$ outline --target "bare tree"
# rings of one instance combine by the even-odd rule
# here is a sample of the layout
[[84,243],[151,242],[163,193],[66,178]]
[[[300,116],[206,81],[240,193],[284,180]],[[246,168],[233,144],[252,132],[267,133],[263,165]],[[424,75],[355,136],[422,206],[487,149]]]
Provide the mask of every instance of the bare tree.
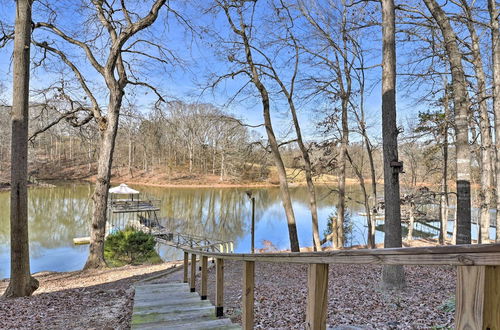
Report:
[[[385,200],[384,245],[385,248],[402,247],[402,242],[399,175],[402,169],[402,164],[398,159],[398,144],[397,140],[399,132],[396,120],[396,55],[395,32],[395,9],[393,0],[382,0],[382,32],[383,36],[382,73],[382,125],[383,139],[384,171],[384,202]],[[389,289],[399,289],[405,287],[405,276],[403,267],[400,265],[387,265],[383,267],[382,278],[382,287]]]
[[[119,116],[125,93],[125,88],[129,85],[141,86],[152,89],[157,93],[153,87],[146,82],[138,79],[127,58],[130,54],[156,60],[163,61],[158,57],[147,53],[147,47],[152,45],[156,50],[162,47],[141,38],[131,39],[152,25],[157,19],[161,8],[166,6],[166,0],[155,0],[145,15],[129,11],[125,1],[121,1],[119,5],[101,0],[92,0],[90,4],[85,4],[81,12],[89,12],[89,24],[99,24],[100,28],[92,31],[99,36],[88,36],[88,40],[75,33],[66,32],[63,28],[51,21],[35,23],[35,28],[47,33],[53,38],[63,42],[68,47],[80,51],[94,70],[103,80],[107,88],[107,103],[104,107],[99,103],[98,90],[93,90],[85,71],[81,69],[67,52],[66,48],[58,47],[55,43],[33,40],[34,44],[42,49],[45,53],[52,54],[67,66],[73,73],[90,103],[86,111],[88,115],[94,118],[98,126],[100,135],[100,144],[97,169],[97,177],[93,200],[94,204],[91,228],[90,254],[85,265],[86,269],[97,268],[105,266],[104,253],[104,242],[107,206],[107,201],[115,143],[118,128]],[[100,40],[104,37],[108,45],[103,49],[97,50],[96,40]]]
[[11,273],[9,285],[4,294],[5,297],[19,297],[31,295],[38,288],[39,282],[31,276],[30,268],[28,226],[28,195],[27,186],[28,164],[28,133],[29,99],[30,59],[31,22],[32,0],[18,0],[16,11],[13,65],[13,105],[11,117],[12,130],[11,147],[11,186],[10,219],[11,233],[10,237],[11,247]]
[[[263,73],[268,76],[278,84],[280,92],[284,95],[288,104],[296,134],[298,144],[304,164],[304,170],[309,198],[309,206],[311,217],[314,250],[321,251],[321,243],[319,233],[316,194],[313,179],[313,167],[308,148],[304,142],[295,104],[295,96],[297,76],[299,72],[300,56],[300,46],[291,28],[294,24],[294,20],[287,5],[281,0],[279,3],[281,12],[276,6],[274,8],[277,13],[277,23],[284,24],[285,35],[282,42],[291,48],[290,50],[293,55],[291,59],[293,66],[292,74],[288,84],[286,84],[278,71],[275,67],[271,58],[262,49],[254,49],[264,58],[266,63],[261,66]],[[279,15],[282,11],[283,15]],[[288,65],[286,70],[289,70]]]
[[495,171],[496,183],[496,191],[497,195],[496,200],[496,242],[500,243],[500,150],[500,74],[500,35],[498,19],[499,15],[495,0],[488,0],[488,6],[491,20],[490,21],[491,26],[492,46],[493,76],[493,100],[494,122],[495,133],[496,165]]
[[[346,165],[348,160],[347,150],[349,142],[349,119],[348,114],[353,102],[353,89],[354,63],[358,60],[358,42],[350,29],[348,15],[356,15],[349,12],[345,0],[340,3],[329,2],[325,8],[317,1],[306,1],[302,0],[298,2],[301,13],[310,27],[314,36],[318,39],[318,45],[314,47],[308,46],[308,41],[304,42],[304,50],[312,56],[319,66],[327,68],[327,77],[323,77],[316,71],[310,79],[314,84],[317,92],[340,102],[340,121],[336,117],[337,114],[328,116],[323,125],[329,130],[334,127],[338,134],[339,151],[337,160],[338,178],[338,192],[337,215],[332,224],[332,244],[334,248],[342,248],[344,244],[344,222],[346,211],[346,181],[347,169]],[[334,33],[340,29],[340,34]]]
[[[248,4],[247,1],[242,0],[240,1],[217,1],[219,7],[223,9],[228,23],[232,31],[239,39],[238,43],[243,47],[244,55],[242,62],[245,68],[239,72],[247,75],[257,90],[259,94],[262,105],[264,121],[264,126],[266,130],[268,141],[277,170],[279,178],[281,196],[288,224],[288,228],[291,248],[291,252],[300,252],[295,216],[288,187],[287,174],[279,148],[279,145],[275,135],[271,119],[269,93],[262,79],[260,71],[258,67],[258,63],[254,61],[254,54],[255,50],[251,43],[249,32],[253,27],[253,22],[246,22],[244,14],[246,6],[250,6],[252,12],[256,3]],[[230,57],[233,62],[237,60],[231,56]]]
[[481,243],[489,243],[490,209],[493,196],[493,187],[492,178],[493,174],[492,161],[493,157],[492,140],[491,128],[488,110],[486,88],[486,75],[483,64],[480,41],[474,25],[474,19],[471,8],[466,0],[460,0],[460,2],[465,14],[465,23],[470,35],[470,48],[472,57],[471,61],[475,73],[477,101],[479,112],[479,124],[481,140],[480,151],[480,184],[479,200],[480,208],[479,221],[480,227],[478,241]]
[[377,181],[375,164],[374,159],[374,147],[368,132],[367,122],[365,112],[366,73],[365,62],[365,55],[360,43],[356,41],[354,49],[351,50],[355,55],[359,63],[359,68],[355,72],[354,78],[357,82],[359,87],[359,105],[352,110],[357,126],[357,132],[362,138],[365,149],[368,157],[370,173],[369,177],[371,182],[371,192],[369,193],[365,186],[365,181],[363,175],[362,169],[357,170],[351,159],[349,160],[355,172],[364,195],[364,199],[365,211],[367,215],[367,225],[368,229],[367,238],[367,243],[370,248],[375,248],[375,232],[376,228],[375,219],[375,212],[377,208]]
[[440,29],[444,39],[446,54],[451,67],[452,85],[455,114],[455,133],[457,185],[457,214],[456,218],[457,236],[457,244],[471,244],[471,189],[470,158],[470,150],[468,138],[468,114],[470,106],[467,89],[467,84],[462,63],[462,55],[458,47],[456,35],[446,14],[438,3],[434,0],[424,0],[425,4],[437,23]]

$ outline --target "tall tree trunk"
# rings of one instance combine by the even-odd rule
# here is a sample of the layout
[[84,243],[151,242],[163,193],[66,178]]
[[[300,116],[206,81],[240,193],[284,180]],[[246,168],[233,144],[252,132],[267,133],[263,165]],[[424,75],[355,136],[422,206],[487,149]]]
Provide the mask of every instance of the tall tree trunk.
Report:
[[450,111],[449,109],[448,85],[445,81],[444,108],[444,124],[442,136],[443,136],[442,153],[443,153],[442,184],[442,194],[440,200],[440,217],[441,219],[440,234],[439,238],[440,244],[446,244],[447,238],[449,208],[448,185],[448,143],[449,145],[448,138],[449,126],[448,124]]
[[[366,124],[364,108],[364,90],[365,82],[364,73],[363,69],[361,73],[360,86],[360,116],[356,115],[359,125],[360,132],[363,138],[364,146],[367,152],[370,167],[371,195],[365,202],[366,211],[368,215],[367,221],[368,223],[368,244],[370,248],[375,248],[375,229],[376,225],[374,212],[377,206],[377,186],[375,165],[373,155],[373,150],[366,128]],[[364,184],[364,177],[363,179],[363,186]],[[366,192],[365,188],[362,189]],[[366,208],[367,204],[369,208]]]
[[367,191],[362,169],[358,168],[354,163],[348,152],[347,151],[346,156],[350,163],[358,179],[359,184],[363,194],[363,198],[364,198],[363,202],[367,216],[367,226],[368,230],[367,237],[367,244],[369,248],[375,248],[374,234],[372,235],[373,230],[372,228],[374,224],[372,218],[373,214],[371,213],[371,209],[369,201],[369,196]]
[[415,217],[415,211],[414,213],[415,207],[415,203],[412,201],[410,201],[409,204],[409,220],[408,229],[407,240],[409,241],[413,240],[413,236]]
[[94,207],[92,219],[89,255],[85,265],[83,269],[92,269],[106,267],[106,262],[104,258],[104,244],[107,216],[108,192],[110,184],[111,173],[113,158],[113,154],[118,127],[119,112],[121,105],[123,96],[123,92],[115,89],[110,96],[107,120],[105,123],[100,123],[101,130],[100,147],[95,191],[92,198],[94,203]]
[[28,135],[30,59],[31,25],[31,0],[18,0],[16,11],[13,64],[13,104],[11,118],[12,129],[11,136],[11,180],[10,221],[11,267],[10,282],[4,294],[5,297],[19,297],[31,295],[39,286],[38,281],[31,276],[29,252],[28,217],[28,194],[27,190],[28,160]]
[[499,13],[497,9],[495,0],[488,0],[488,6],[490,14],[491,22],[492,48],[493,72],[493,95],[494,121],[495,131],[496,167],[495,171],[496,175],[496,190],[497,194],[496,203],[496,234],[495,239],[497,243],[500,243],[500,166],[500,91],[500,35],[498,19]]
[[293,78],[292,79],[292,86],[289,91],[279,77],[275,73],[275,79],[280,86],[282,91],[287,99],[292,116],[297,138],[297,142],[302,155],[304,163],[305,176],[308,190],[309,201],[309,205],[311,216],[313,239],[313,246],[315,251],[322,251],[319,231],[316,194],[313,179],[313,170],[309,152],[303,141],[300,125],[297,115],[295,104],[293,99],[294,85],[296,74],[298,72],[299,52],[297,45],[295,45],[296,54],[296,58]]
[[483,67],[483,63],[481,55],[479,39],[474,26],[472,12],[466,0],[461,0],[462,6],[463,7],[467,18],[466,23],[471,39],[472,63],[475,71],[477,95],[479,108],[481,143],[480,150],[480,160],[482,169],[480,172],[480,187],[479,200],[480,204],[479,221],[479,228],[478,243],[489,243],[490,212],[493,190],[492,178],[493,172],[492,165],[492,137],[489,117],[488,112],[486,88],[486,76]]
[[73,138],[71,135],[69,138],[69,158],[71,162],[71,165],[75,165],[73,163]]
[[194,151],[193,152],[194,146],[193,138],[194,137],[190,136],[190,139],[188,147],[189,155],[189,173],[192,173],[193,169],[193,165]]
[[457,214],[456,219],[457,235],[456,244],[471,244],[471,199],[470,149],[468,141],[468,112],[470,105],[464,71],[462,64],[462,55],[459,50],[455,33],[446,14],[435,0],[424,0],[427,7],[436,21],[442,33],[444,40],[446,52],[451,69],[453,95],[455,112],[455,126],[456,164],[457,180],[456,184],[457,188]]
[[281,156],[276,138],[272,126],[270,114],[268,94],[263,85],[259,85],[264,89],[259,88],[261,92],[263,107],[263,112],[266,131],[278,174],[280,183],[280,189],[283,205],[287,219],[290,242],[292,252],[299,252],[300,250],[296,225],[296,222],[287,181],[286,170]]
[[216,159],[216,149],[217,145],[218,144],[214,143],[213,147],[212,151],[213,149],[212,156],[212,175],[215,175],[215,171],[216,165],[215,167]]
[[299,144],[303,157],[305,165],[305,173],[307,186],[308,190],[309,200],[309,204],[311,215],[314,251],[322,251],[319,231],[318,218],[317,207],[316,194],[312,176],[312,167],[308,151],[303,143],[300,133],[297,133],[298,140],[300,141]]
[[[385,213],[384,232],[385,230],[384,243],[384,248],[402,247],[402,239],[400,205],[400,198],[399,175],[402,166],[399,162],[398,157],[398,142],[397,144],[398,131],[396,119],[396,56],[395,33],[395,9],[393,0],[382,0],[382,11],[383,21],[382,25],[383,35],[382,89],[382,118],[384,169],[384,191]],[[403,266],[399,265],[387,265],[383,267],[382,278],[382,287],[388,289],[399,289],[405,287],[405,276]]]
[[347,113],[348,101],[345,95],[342,99],[341,120],[342,132],[339,157],[339,168],[338,185],[339,197],[337,207],[337,224],[333,227],[337,230],[333,237],[333,248],[344,248],[344,226],[346,209],[345,202],[346,171],[347,153],[348,140],[349,136],[347,118]]
[[239,28],[235,26],[230,14],[228,6],[222,6],[233,32],[240,37],[245,50],[246,62],[250,70],[250,74],[252,82],[257,89],[261,98],[264,121],[264,125],[266,130],[271,151],[277,170],[279,176],[281,197],[287,220],[291,249],[292,252],[299,252],[300,248],[299,244],[295,217],[288,185],[286,170],[280,152],[279,148],[273,128],[270,113],[270,101],[268,91],[260,79],[260,75],[254,62],[252,54],[252,48],[246,32],[247,26],[243,24],[243,14],[240,10],[238,10],[239,20],[242,24]]
[[225,153],[223,148],[222,146],[221,155],[221,159],[220,176],[220,181],[222,181],[224,180],[225,166]]
[[350,51],[348,48],[347,41],[350,37],[347,33],[347,13],[345,0],[342,0],[342,41],[343,39],[342,47],[343,71],[345,79],[345,85],[342,78],[342,74],[338,74],[339,85],[341,92],[341,143],[339,159],[339,197],[337,209],[337,217],[338,223],[336,227],[337,229],[337,248],[343,248],[345,239],[344,226],[346,211],[346,194],[345,190],[346,182],[346,174],[347,152],[349,141],[348,112],[349,103],[351,96],[352,85],[351,72],[351,66],[348,59],[348,55]]
[[132,152],[133,148],[132,139],[132,135],[130,132],[129,136],[128,151],[128,168],[129,176],[132,177]]
[[373,150],[370,143],[366,130],[365,129],[363,133],[364,137],[364,142],[367,152],[369,160],[370,170],[371,190],[371,195],[368,201],[369,208],[367,211],[369,214],[368,222],[369,220],[368,229],[369,230],[368,237],[369,235],[368,242],[372,242],[372,245],[369,244],[370,248],[375,248],[376,241],[375,243],[376,220],[376,216],[375,212],[377,208],[377,185],[376,176],[375,165],[373,157]]

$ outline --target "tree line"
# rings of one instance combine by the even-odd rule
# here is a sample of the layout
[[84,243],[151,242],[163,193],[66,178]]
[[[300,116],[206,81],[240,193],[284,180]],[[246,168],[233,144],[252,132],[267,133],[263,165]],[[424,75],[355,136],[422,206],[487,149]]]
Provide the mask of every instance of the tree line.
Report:
[[[133,106],[127,107],[121,115],[119,128],[117,132],[114,169],[128,174],[131,178],[146,173],[166,174],[169,181],[176,178],[176,172],[186,176],[198,174],[217,176],[223,182],[231,179],[260,181],[268,178],[269,171],[265,152],[258,147],[259,139],[252,138],[251,133],[238,119],[210,104],[199,104],[174,101],[144,112]],[[60,103],[60,95],[53,95],[42,104],[32,104],[30,108],[29,147],[30,177],[44,178],[57,178],[54,173],[64,179],[64,175],[45,168],[73,169],[66,177],[75,179],[84,178],[96,173],[95,163],[99,153],[98,128],[91,123],[75,128],[67,116],[61,121],[61,116],[66,116],[66,108]],[[1,168],[6,169],[10,154],[8,146],[10,144],[9,127],[5,127],[0,136],[0,160]],[[5,107],[2,124],[7,126],[10,107]]]

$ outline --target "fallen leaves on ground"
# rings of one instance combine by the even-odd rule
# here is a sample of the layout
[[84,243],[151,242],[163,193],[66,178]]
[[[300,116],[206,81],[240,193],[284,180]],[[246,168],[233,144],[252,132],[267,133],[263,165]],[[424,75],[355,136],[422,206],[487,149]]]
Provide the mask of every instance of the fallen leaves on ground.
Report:
[[[343,326],[356,326],[368,329],[429,329],[435,327],[453,327],[454,314],[442,308],[444,303],[454,296],[455,284],[455,269],[447,266],[405,266],[407,286],[403,291],[384,291],[380,289],[381,266],[369,265],[329,265],[328,315],[327,324],[332,327]],[[305,329],[305,316],[307,293],[307,265],[255,263],[255,329]],[[236,322],[241,322],[241,310],[242,262],[226,261],[224,268],[224,301],[225,313]],[[212,303],[215,298],[215,268],[211,267],[209,274],[209,293]]]
[[[40,287],[31,297],[0,299],[0,329],[130,329],[130,323],[134,292],[132,285],[138,280],[151,276],[172,267],[174,262],[150,266],[129,266],[100,270],[57,273],[49,272],[34,274],[40,282]],[[9,282],[3,279],[0,283],[0,293],[4,292]]]

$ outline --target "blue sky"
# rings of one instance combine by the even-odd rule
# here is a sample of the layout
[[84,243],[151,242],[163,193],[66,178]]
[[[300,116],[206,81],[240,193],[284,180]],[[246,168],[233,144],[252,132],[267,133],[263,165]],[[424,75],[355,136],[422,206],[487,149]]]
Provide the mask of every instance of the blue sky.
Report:
[[[178,65],[168,66],[153,66],[146,69],[146,79],[158,87],[167,95],[189,101],[214,103],[253,126],[262,123],[262,115],[260,99],[248,94],[228,102],[247,80],[238,78],[225,80],[214,90],[201,91],[201,86],[208,85],[208,76],[213,73],[227,73],[230,65],[225,59],[218,46],[210,36],[191,32],[170,14],[168,21],[164,14],[154,26],[151,33],[163,37],[162,41],[185,63],[184,68]],[[199,15],[202,10],[198,7],[185,4],[176,9],[191,17],[190,24],[196,27],[208,26],[221,35],[229,32],[225,18],[221,16]],[[318,106],[333,106],[315,101],[302,102],[298,100],[300,121],[306,137],[310,139],[319,138],[316,123],[322,116],[317,110]],[[366,97],[366,112],[372,135],[379,136],[381,121],[380,83],[375,82],[370,94]],[[72,1],[66,0],[56,2],[61,11],[58,15],[57,21],[69,32],[85,22]],[[275,96],[272,103],[273,121],[278,133],[284,138],[291,125],[286,105]],[[10,100],[11,88],[11,62],[12,43],[7,47],[0,50],[0,75],[6,87],[4,99]],[[425,109],[425,105],[415,105],[413,100],[402,93],[398,93],[398,118],[402,125],[406,125],[408,118],[415,118],[417,110]],[[31,89],[45,88],[48,82],[60,77],[60,73],[52,72],[54,67],[34,69],[31,81]],[[136,89],[133,94],[136,103],[143,109],[147,110],[156,99],[152,92],[144,89]],[[13,22],[15,1],[0,0],[0,19]],[[102,80],[83,59],[76,59],[89,81],[95,82],[97,91]],[[380,61],[377,52],[381,31],[377,28],[372,28],[373,40],[368,40],[367,45],[371,48],[375,48],[373,58],[369,59],[371,65],[376,64]],[[377,81],[381,74],[381,67],[375,67],[368,72],[372,81]],[[47,20],[45,12],[34,12],[34,21]],[[56,45],[60,45],[71,54],[74,50],[57,41]],[[32,53],[34,57],[40,58],[40,53],[33,49]],[[71,79],[71,73],[65,70],[64,74],[66,79]],[[35,38],[43,39],[44,34],[36,32]],[[99,97],[105,104],[105,94],[101,93]],[[258,129],[259,133],[264,137],[264,130]],[[246,88],[255,94],[255,88]]]

